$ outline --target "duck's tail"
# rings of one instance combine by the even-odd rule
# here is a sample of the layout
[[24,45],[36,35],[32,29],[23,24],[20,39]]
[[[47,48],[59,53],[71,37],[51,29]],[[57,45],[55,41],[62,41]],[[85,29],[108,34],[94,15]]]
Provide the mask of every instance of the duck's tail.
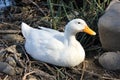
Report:
[[22,33],[25,38],[27,38],[31,30],[31,27],[25,23],[23,22],[22,21],[21,27]]

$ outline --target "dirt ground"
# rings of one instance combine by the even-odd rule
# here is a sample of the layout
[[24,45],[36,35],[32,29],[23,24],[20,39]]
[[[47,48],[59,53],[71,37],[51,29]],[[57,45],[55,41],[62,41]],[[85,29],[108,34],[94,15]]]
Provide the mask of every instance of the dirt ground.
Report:
[[[92,52],[86,52],[87,55],[86,58],[85,62],[84,62],[77,66],[73,68],[70,68],[60,67],[49,64],[43,62],[37,61],[30,57],[26,52],[24,48],[24,39],[21,33],[21,29],[20,26],[21,22],[25,22],[33,27],[36,27],[40,25],[45,26],[47,26],[51,24],[46,22],[52,20],[48,17],[50,12],[44,3],[44,2],[38,0],[38,1],[34,3],[30,2],[26,0],[25,1],[23,0],[24,2],[25,3],[20,2],[22,3],[17,4],[17,6],[13,6],[7,9],[0,15],[0,73],[0,80],[120,80],[120,71],[110,71],[103,68],[98,64],[97,59],[103,51],[100,49],[97,50]],[[58,29],[58,30],[62,30],[66,22],[64,19],[61,23],[61,24]],[[35,4],[36,3],[39,5],[39,7]]]

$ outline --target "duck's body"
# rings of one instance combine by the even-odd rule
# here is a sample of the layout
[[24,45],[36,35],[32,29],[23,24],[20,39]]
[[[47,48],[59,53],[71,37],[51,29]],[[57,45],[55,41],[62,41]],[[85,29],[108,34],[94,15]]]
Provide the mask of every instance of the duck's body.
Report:
[[[56,30],[51,29],[42,27],[41,28],[40,30],[38,29],[33,28],[24,23],[22,23],[22,32],[26,40],[25,44],[25,48],[28,54],[29,54],[35,59],[52,64],[60,66],[70,67],[71,66],[75,66],[79,64],[84,61],[85,57],[85,52],[83,48],[80,43],[76,40],[75,35],[75,34],[80,31],[78,30],[82,31],[83,28],[79,29],[79,27],[77,30],[77,26],[81,24],[77,24],[77,22],[82,21],[84,22],[84,24],[82,25],[88,26],[85,23],[83,20],[79,19],[75,19],[75,20],[70,21],[66,26],[65,32],[60,32]],[[94,31],[91,35],[95,35]],[[76,27],[75,29],[74,24]],[[77,25],[75,25],[76,23]]]

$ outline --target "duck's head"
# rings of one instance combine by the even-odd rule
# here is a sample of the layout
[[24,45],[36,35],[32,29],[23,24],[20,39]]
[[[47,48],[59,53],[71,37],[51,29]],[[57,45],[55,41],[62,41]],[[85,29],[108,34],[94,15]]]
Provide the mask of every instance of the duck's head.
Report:
[[70,33],[75,34],[79,32],[83,32],[87,33],[91,35],[96,35],[96,34],[93,30],[89,28],[85,21],[81,19],[74,19],[69,22],[68,23],[66,26],[66,30],[65,28],[66,32],[70,32],[68,33],[72,32]]

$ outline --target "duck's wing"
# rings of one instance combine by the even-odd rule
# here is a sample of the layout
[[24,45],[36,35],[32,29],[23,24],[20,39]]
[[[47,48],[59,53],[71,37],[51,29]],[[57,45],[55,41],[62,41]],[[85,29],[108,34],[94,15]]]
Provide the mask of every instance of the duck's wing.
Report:
[[60,32],[56,30],[52,29],[39,26],[37,27],[45,31],[55,34],[59,34]]
[[42,50],[49,50],[47,49],[53,50],[57,50],[58,48],[58,50],[63,48],[64,46],[63,41],[64,37],[63,33],[55,30],[45,28],[41,27],[43,28],[41,30],[37,29],[31,27],[25,23],[22,23],[21,27],[22,25],[22,33],[25,38],[27,43],[31,46],[32,46],[37,49],[38,48]]
[[49,32],[49,34],[52,34],[50,35],[57,39],[63,42],[64,40],[64,33],[62,32],[60,32],[56,30],[48,28],[42,27],[39,26],[40,29],[44,31]]

